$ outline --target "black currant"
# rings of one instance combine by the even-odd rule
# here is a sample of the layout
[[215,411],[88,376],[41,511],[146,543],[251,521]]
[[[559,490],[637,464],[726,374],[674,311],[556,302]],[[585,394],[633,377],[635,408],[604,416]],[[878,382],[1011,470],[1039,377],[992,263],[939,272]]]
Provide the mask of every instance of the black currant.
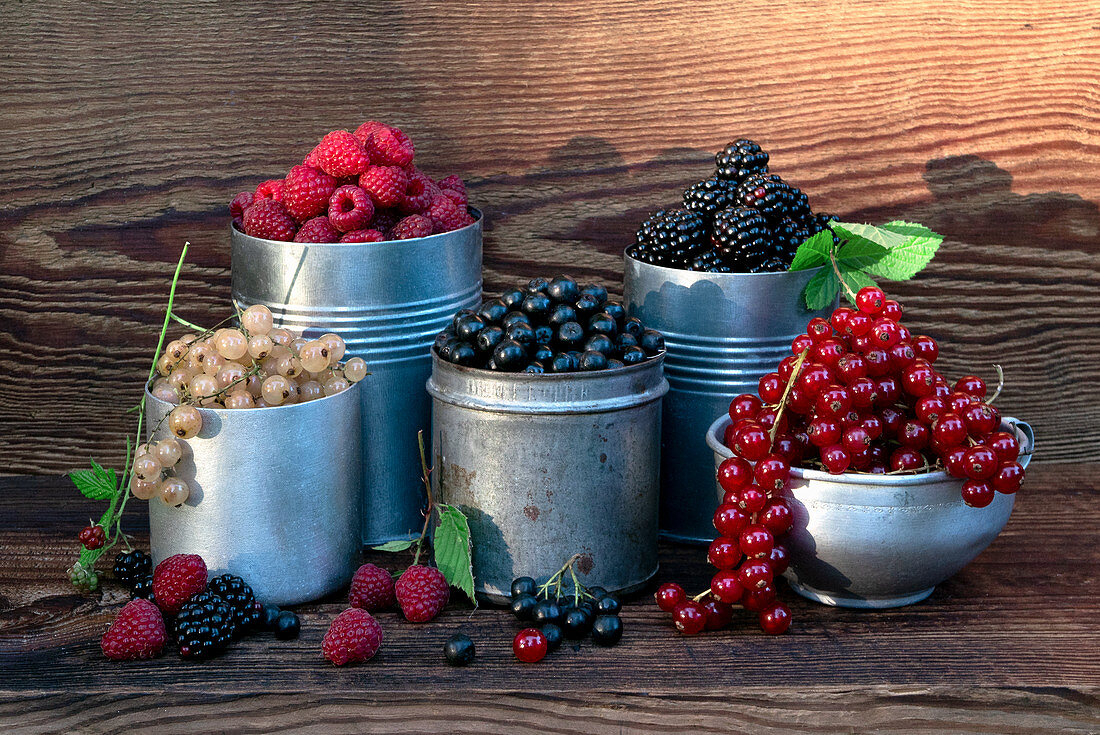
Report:
[[592,351],[601,353],[606,357],[611,356],[615,351],[614,342],[605,334],[598,333],[591,336],[587,341],[584,348],[586,352]]
[[542,600],[537,603],[532,612],[532,620],[537,625],[542,625],[546,623],[560,624],[562,617],[562,611],[558,603],[552,600]]
[[608,362],[608,369],[615,369],[625,367],[625,363],[620,360],[616,358],[609,358],[607,362]]
[[274,631],[276,627],[276,621],[282,611],[278,606],[270,603],[263,605],[261,616],[261,627],[266,630]]
[[596,603],[596,611],[600,614],[617,615],[621,609],[621,601],[614,595],[608,594],[600,598]]
[[648,356],[653,356],[664,350],[664,340],[662,335],[658,332],[646,329],[642,334],[639,340],[639,344]]
[[578,347],[583,344],[584,336],[584,329],[578,322],[567,322],[559,327],[556,335],[558,344],[566,350]]
[[546,291],[549,285],[547,279],[540,277],[536,277],[531,279],[528,283],[526,289],[529,294],[541,293],[545,294]]
[[592,350],[588,350],[581,355],[579,369],[583,371],[591,371],[604,370],[608,368],[608,359],[603,353]]
[[541,626],[541,630],[546,638],[547,642],[547,649],[549,653],[556,650],[562,645],[563,633],[562,629],[559,625],[552,623],[548,623]]
[[525,347],[515,340],[505,339],[497,345],[493,352],[493,360],[498,370],[509,372],[517,372],[521,370],[528,364],[527,353]]
[[526,295],[524,291],[517,289],[504,292],[499,299],[509,309],[515,309],[521,304]]
[[617,322],[622,322],[626,316],[626,312],[624,307],[619,301],[609,301],[604,304],[603,311],[605,313]]
[[500,326],[493,325],[485,328],[476,336],[476,346],[479,351],[483,353],[490,353],[505,337],[504,331]]
[[546,368],[541,362],[533,361],[526,366],[522,372],[532,374],[543,374],[546,372]]
[[552,341],[555,333],[555,329],[548,325],[541,325],[535,328],[535,340],[537,344],[544,345],[549,345]]
[[592,627],[593,621],[593,616],[585,609],[577,607],[571,607],[566,610],[563,617],[561,625],[564,634],[567,638],[574,639],[580,639],[586,636]]
[[485,328],[486,322],[480,317],[475,314],[470,314],[457,319],[455,323],[455,331],[458,338],[465,341],[472,341],[481,330]]
[[467,342],[458,342],[453,346],[449,352],[448,359],[451,363],[462,366],[472,366],[477,360],[477,352],[473,346]]
[[554,356],[549,367],[551,373],[566,373],[574,370],[573,361],[569,354],[559,353]]
[[547,293],[550,297],[559,302],[574,302],[580,295],[580,288],[577,282],[568,276],[563,275],[559,275],[552,280],[548,286]]
[[598,600],[607,595],[608,593],[606,589],[601,586],[595,586],[587,588],[588,593],[591,595],[593,600]]
[[508,311],[508,306],[498,299],[485,302],[478,311],[478,315],[488,324],[496,324],[501,320]]
[[537,585],[535,580],[529,576],[517,577],[512,581],[510,589],[510,595],[514,598],[523,595],[529,595],[534,596],[537,592]]
[[513,597],[510,607],[513,614],[516,618],[522,621],[526,621],[531,619],[535,608],[539,603],[538,599],[532,594],[524,593]]
[[599,304],[604,304],[608,299],[608,294],[606,288],[597,284],[590,284],[582,288],[581,291],[582,296],[590,296]]
[[451,636],[444,645],[444,656],[448,664],[455,666],[465,666],[472,662],[475,656],[475,647],[473,641],[465,634],[459,633]]
[[555,355],[553,349],[546,344],[540,343],[535,348],[531,356],[533,361],[537,361],[545,365],[548,365]]
[[459,311],[453,316],[451,326],[457,334],[460,323],[469,316],[476,316],[476,312],[474,310],[466,308]]
[[519,323],[530,324],[528,316],[520,311],[510,311],[501,319],[500,326],[506,330],[514,324]]
[[617,325],[615,319],[606,313],[602,312],[596,314],[590,318],[588,325],[589,331],[592,332],[606,335],[610,337],[615,337],[617,330]]
[[277,617],[275,625],[275,638],[282,640],[288,640],[298,638],[300,631],[300,621],[297,615],[293,611],[283,610]]
[[623,625],[620,617],[616,615],[598,615],[592,625],[592,640],[597,644],[603,646],[613,646],[619,642],[623,633]]
[[646,330],[642,322],[637,317],[630,317],[624,321],[622,331],[639,339]]
[[597,299],[590,295],[581,295],[575,303],[575,308],[579,318],[586,318],[598,312],[601,304]]
[[641,348],[636,346],[627,347],[621,351],[620,356],[621,361],[626,365],[632,365],[644,362],[647,358],[645,351]]
[[574,307],[568,304],[559,304],[553,308],[547,320],[549,325],[556,328],[567,322],[577,321],[577,313]]
[[521,304],[521,310],[533,320],[538,321],[544,321],[549,315],[552,305],[550,297],[543,293],[530,294]]
[[534,345],[536,341],[534,329],[527,323],[514,323],[505,330],[505,335],[507,339],[513,340],[525,346],[529,346]]

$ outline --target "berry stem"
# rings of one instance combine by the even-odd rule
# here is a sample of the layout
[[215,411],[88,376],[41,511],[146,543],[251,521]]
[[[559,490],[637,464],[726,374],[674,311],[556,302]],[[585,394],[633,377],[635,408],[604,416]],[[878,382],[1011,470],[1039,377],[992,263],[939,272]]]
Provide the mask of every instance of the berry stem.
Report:
[[994,368],[996,369],[998,376],[998,385],[992,397],[986,401],[987,405],[992,405],[1002,392],[1004,385],[1004,373],[1002,367],[998,364],[994,364]]
[[832,248],[829,255],[831,264],[840,284],[845,291],[851,303],[855,303],[856,297],[855,293],[842,277],[836,258],[836,248]]
[[776,417],[769,432],[769,449],[773,445],[775,440],[783,413],[790,393],[801,372],[802,367],[808,355],[809,349],[807,348],[800,353],[792,369],[791,375],[781,397],[776,413]]
[[422,473],[422,480],[425,486],[428,500],[428,506],[425,515],[425,521],[422,529],[422,533],[416,543],[416,550],[414,555],[413,566],[418,564],[419,559],[434,510],[434,501],[431,488],[430,475],[432,470],[428,468],[426,457],[426,451],[423,433],[423,429],[418,432],[418,442]]

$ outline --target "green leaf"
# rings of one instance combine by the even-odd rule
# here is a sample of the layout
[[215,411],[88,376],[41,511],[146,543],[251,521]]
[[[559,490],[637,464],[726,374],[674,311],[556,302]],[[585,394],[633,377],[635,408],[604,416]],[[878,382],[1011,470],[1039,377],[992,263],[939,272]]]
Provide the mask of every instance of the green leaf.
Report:
[[789,270],[793,271],[809,269],[819,266],[828,261],[829,254],[833,246],[833,233],[827,229],[815,234],[799,246],[791,263]]
[[[853,267],[843,262],[838,262],[838,267],[844,281],[853,292],[858,292],[861,288],[877,285],[872,277],[862,270],[857,267]],[[842,289],[842,292],[849,302],[854,305],[854,298],[846,289]]]
[[882,246],[887,252],[876,261],[858,266],[876,277],[892,280],[908,280],[925,267],[935,254],[943,240],[942,236],[921,225],[902,221],[895,221],[879,227],[864,224],[844,223],[833,223],[834,228],[853,241],[861,240]]
[[925,237],[939,237],[931,229],[918,223],[912,223],[899,220],[886,223],[880,226],[880,228],[908,237],[922,236]]
[[394,540],[378,546],[372,547],[372,550],[386,552],[401,552],[411,547],[416,543],[416,539],[409,540]]
[[806,305],[812,311],[823,309],[833,303],[840,288],[840,283],[835,272],[832,268],[825,268],[812,277],[804,289],[803,294]]
[[433,541],[435,562],[449,584],[461,590],[476,604],[474,597],[474,582],[472,568],[472,552],[470,531],[467,519],[459,509],[451,505],[438,504],[439,524],[436,528]]
[[889,251],[884,247],[872,241],[861,238],[856,238],[845,242],[838,252],[837,257],[838,264],[844,264],[854,269],[864,269],[881,260]]
[[831,225],[836,232],[849,240],[858,239],[866,240],[888,249],[901,245],[905,242],[907,237],[869,224],[832,222]]
[[117,475],[114,470],[106,471],[92,459],[92,470],[78,470],[70,473],[69,477],[80,492],[86,497],[93,500],[104,500],[114,497],[118,491],[118,482]]

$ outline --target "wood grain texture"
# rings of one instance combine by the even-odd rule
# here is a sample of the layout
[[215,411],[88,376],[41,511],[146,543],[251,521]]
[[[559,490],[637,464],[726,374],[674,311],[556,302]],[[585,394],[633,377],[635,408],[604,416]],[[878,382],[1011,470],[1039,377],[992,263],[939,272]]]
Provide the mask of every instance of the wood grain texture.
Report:
[[[303,632],[297,641],[279,642],[267,635],[245,638],[216,661],[195,664],[168,655],[152,661],[113,665],[102,657],[97,641],[126,597],[110,579],[96,595],[74,594],[63,572],[77,552],[73,535],[95,506],[78,498],[61,477],[0,478],[0,724],[17,733],[57,732],[267,732],[534,732],[812,732],[1100,733],[1099,599],[1095,593],[1100,562],[1100,511],[1093,500],[1100,486],[1096,464],[1048,464],[1034,467],[1007,528],[990,548],[924,602],[907,608],[871,612],[828,608],[783,591],[796,620],[788,635],[767,638],[743,618],[727,631],[681,638],[645,593],[624,605],[625,638],[613,649],[568,645],[538,666],[516,664],[509,646],[519,624],[503,609],[453,604],[435,621],[414,627],[392,612],[378,613],[386,637],[377,658],[366,664],[337,670],[319,656],[320,640],[331,619],[344,607],[343,594],[298,608]],[[659,581],[678,580],[691,590],[705,586],[708,568],[699,548],[663,546]],[[441,643],[459,629],[475,639],[479,656],[468,670],[443,665]],[[144,510],[136,503],[125,524],[141,546],[147,542]],[[373,553],[370,560],[395,569],[400,558]]]
[[942,7],[917,0],[732,3],[708,0],[675,7],[656,1],[603,0],[547,6],[500,2],[346,2],[336,14],[304,1],[280,3],[277,13],[258,3],[87,4],[34,0],[6,6],[0,40],[0,392],[0,473],[58,473],[92,456],[116,462],[126,421],[119,409],[134,402],[156,337],[171,264],[185,238],[195,245],[183,279],[181,311],[197,321],[213,321],[228,307],[229,265],[225,204],[234,193],[287,170],[324,132],[375,117],[401,125],[416,141],[421,165],[431,173],[459,172],[470,179],[473,202],[486,211],[486,288],[493,291],[533,274],[565,270],[620,290],[621,252],[646,212],[675,201],[681,188],[708,173],[711,152],[738,135],[754,136],[772,152],[773,169],[806,189],[814,208],[872,222],[900,216],[924,222],[948,236],[939,258],[916,281],[895,286],[914,328],[940,338],[946,370],[993,376],[992,363],[1004,364],[1009,382],[1001,408],[1033,422],[1039,436],[1038,462],[1094,459],[1100,440],[1094,361],[1100,350],[1100,181],[1094,175],[1100,164],[1100,9],[1092,0],[971,2]]

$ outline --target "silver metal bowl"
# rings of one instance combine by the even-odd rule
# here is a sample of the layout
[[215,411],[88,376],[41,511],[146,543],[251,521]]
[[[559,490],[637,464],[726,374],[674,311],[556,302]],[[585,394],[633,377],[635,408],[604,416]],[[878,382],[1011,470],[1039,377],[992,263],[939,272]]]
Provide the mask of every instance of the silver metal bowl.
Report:
[[[821,471],[792,468],[788,497],[795,522],[784,544],[789,550],[790,565],[785,575],[795,592],[823,604],[854,608],[887,608],[911,604],[927,598],[938,584],[960,571],[995,539],[1011,515],[1015,496],[997,493],[993,502],[983,509],[968,507],[960,497],[962,482],[942,471],[917,475],[889,476],[849,473],[834,475]],[[724,416],[713,422],[705,438],[714,455],[714,469],[733,454],[721,441],[731,418]],[[1005,417],[1001,429],[1015,432],[1021,444],[1021,464],[1027,467],[1035,437],[1029,424]],[[724,492],[716,485],[719,499]]]

